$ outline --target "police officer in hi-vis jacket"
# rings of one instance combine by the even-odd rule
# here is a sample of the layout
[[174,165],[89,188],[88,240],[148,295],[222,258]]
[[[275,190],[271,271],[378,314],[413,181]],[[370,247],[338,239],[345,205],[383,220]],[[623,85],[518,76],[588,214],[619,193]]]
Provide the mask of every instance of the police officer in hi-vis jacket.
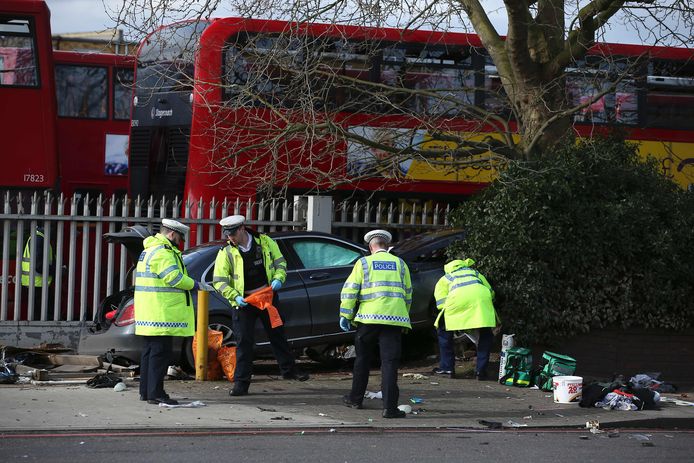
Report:
[[257,291],[270,286],[275,294],[273,306],[277,306],[276,292],[281,288],[286,278],[286,261],[274,240],[265,234],[260,234],[245,227],[245,217],[241,215],[234,215],[221,219],[220,224],[228,244],[219,251],[215,262],[213,282],[215,289],[227,299],[234,309],[233,317],[235,338],[237,342],[236,365],[234,376],[234,385],[229,394],[233,396],[242,396],[248,394],[252,373],[253,352],[255,343],[254,336],[256,320],[260,319],[267,333],[274,354],[278,362],[283,378],[304,381],[310,376],[297,368],[282,325],[272,328],[268,312],[246,302],[245,297]]
[[368,244],[371,255],[362,258],[357,261],[341,292],[340,319],[339,323],[342,331],[349,331],[352,325],[356,325],[355,346],[356,352],[351,393],[343,397],[343,403],[347,406],[361,409],[364,396],[368,383],[370,362],[377,343],[380,347],[383,403],[383,418],[404,418],[406,413],[398,409],[399,390],[397,384],[398,369],[401,356],[401,337],[403,329],[411,329],[409,311],[412,299],[412,289],[409,270],[403,260],[388,253],[387,249],[392,239],[391,234],[384,230],[373,230],[365,235],[364,239]]
[[462,330],[478,330],[476,376],[478,380],[488,380],[487,368],[494,335],[492,329],[497,326],[498,317],[493,304],[494,292],[487,280],[480,272],[471,267],[476,263],[473,259],[454,259],[444,266],[444,276],[440,278],[435,287],[434,295],[439,314],[434,324],[438,332],[441,362],[439,369],[435,369],[433,373],[448,372],[453,376],[455,358],[453,340],[453,331]]
[[171,360],[174,336],[193,336],[195,331],[195,318],[190,291],[194,289],[213,290],[211,286],[194,280],[188,276],[178,246],[183,243],[190,228],[180,222],[169,219],[162,219],[162,225],[159,233],[143,240],[144,249],[139,258],[136,269],[134,304],[135,316],[135,334],[145,338],[145,348],[142,353],[140,367],[140,399],[151,404],[165,403],[171,405],[179,404],[176,400],[170,398],[164,390],[164,379]]

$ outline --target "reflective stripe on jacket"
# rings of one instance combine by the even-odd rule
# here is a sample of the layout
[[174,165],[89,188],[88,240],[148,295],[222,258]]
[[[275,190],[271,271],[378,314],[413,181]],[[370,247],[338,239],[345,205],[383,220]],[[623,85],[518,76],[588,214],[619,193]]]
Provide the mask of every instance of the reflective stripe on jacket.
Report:
[[493,303],[494,292],[484,276],[470,267],[475,262],[471,259],[450,261],[444,268],[445,275],[440,278],[435,287],[434,294],[437,307],[440,312],[434,325],[438,328],[440,318],[444,316],[446,331],[462,330],[496,326],[496,314]]
[[[31,238],[28,239],[23,252],[21,267],[21,285],[26,287],[30,286],[31,260],[30,246],[31,244]],[[34,278],[34,287],[43,287],[43,273],[36,270]],[[49,248],[49,269],[53,261],[53,254],[52,247],[49,243],[48,250]],[[42,259],[43,253],[43,249],[39,250],[36,246],[37,258]],[[37,230],[36,235],[45,241],[45,236],[42,232]],[[42,267],[43,262],[35,262],[36,268]],[[52,281],[52,276],[48,274],[48,284],[50,285]],[[40,240],[37,240],[37,245],[43,247]]]
[[412,300],[412,289],[409,270],[403,260],[384,251],[380,251],[358,260],[343,287],[341,294],[340,316],[344,317],[357,323],[391,325],[411,328],[409,313]]
[[[213,285],[217,291],[225,297],[233,307],[237,306],[236,297],[244,295],[244,285],[243,258],[237,246],[229,244],[218,252],[214,266]],[[273,239],[263,233],[257,236],[250,235],[261,248],[268,284],[275,279],[285,283],[287,263],[285,259],[281,253],[277,244]]]
[[148,336],[193,336],[195,329],[195,319],[190,292],[194,286],[194,280],[188,276],[179,251],[165,236],[159,234],[144,239],[144,250],[140,256],[136,267],[135,294],[134,298],[136,327],[134,334]]

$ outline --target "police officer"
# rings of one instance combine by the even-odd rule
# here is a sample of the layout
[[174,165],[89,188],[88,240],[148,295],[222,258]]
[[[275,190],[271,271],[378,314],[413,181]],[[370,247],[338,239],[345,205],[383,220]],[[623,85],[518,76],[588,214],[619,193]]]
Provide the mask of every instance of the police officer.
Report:
[[190,291],[194,289],[212,290],[212,286],[192,280],[188,275],[179,248],[189,231],[189,227],[175,220],[163,219],[160,232],[143,240],[144,249],[139,258],[136,268],[135,293],[134,299],[135,311],[135,334],[145,338],[145,347],[141,356],[140,371],[140,400],[145,400],[151,404],[165,403],[171,405],[179,404],[176,400],[170,398],[164,390],[164,379],[171,359],[173,336],[193,336],[195,329],[195,318]]
[[[455,360],[452,339],[448,342],[448,336],[452,337],[453,331],[479,329],[479,338],[477,344],[476,376],[478,380],[488,380],[487,371],[490,350],[493,340],[493,333],[492,329],[497,323],[497,315],[493,304],[494,292],[485,277],[471,267],[475,264],[475,260],[469,258],[464,260],[456,259],[444,265],[444,276],[440,278],[435,287],[434,294],[437,307],[440,312],[434,324],[439,331],[439,340],[441,360],[441,367],[454,365]],[[445,333],[440,332],[445,329]]]
[[[34,249],[34,255],[31,254],[31,237],[28,239],[23,252],[21,266],[21,284],[26,290],[27,296],[31,285],[30,279],[32,263],[33,262],[35,276],[34,277],[34,319],[40,318],[40,313],[42,305],[42,294],[44,285],[50,286],[52,282],[53,264],[53,252],[52,247],[49,242],[48,249],[48,273],[47,281],[44,281],[43,275],[44,247],[44,241],[46,238],[41,228],[37,228]],[[47,318],[52,319],[50,298],[47,298]]]
[[392,239],[391,234],[384,230],[373,230],[365,235],[364,239],[368,244],[371,255],[358,260],[342,289],[340,311],[340,326],[343,331],[349,331],[353,322],[357,327],[355,339],[356,357],[353,373],[353,380],[351,392],[343,397],[343,403],[348,406],[360,409],[368,382],[371,357],[376,345],[380,345],[383,401],[384,405],[383,418],[404,418],[407,414],[397,408],[399,393],[397,384],[398,368],[401,355],[401,336],[403,329],[411,329],[409,314],[412,297],[412,290],[409,269],[402,259],[387,253],[388,246]]
[[260,319],[267,334],[284,379],[308,380],[309,376],[297,368],[285,334],[283,326],[272,328],[267,310],[262,310],[247,303],[243,297],[270,285],[275,292],[273,304],[277,308],[276,292],[280,289],[286,278],[286,262],[276,242],[266,235],[258,233],[245,227],[245,217],[241,215],[234,215],[221,219],[220,224],[228,244],[218,252],[215,263],[213,283],[215,289],[225,297],[235,309],[233,313],[234,328],[237,344],[234,385],[230,392],[231,397],[247,395],[251,380],[256,319]]

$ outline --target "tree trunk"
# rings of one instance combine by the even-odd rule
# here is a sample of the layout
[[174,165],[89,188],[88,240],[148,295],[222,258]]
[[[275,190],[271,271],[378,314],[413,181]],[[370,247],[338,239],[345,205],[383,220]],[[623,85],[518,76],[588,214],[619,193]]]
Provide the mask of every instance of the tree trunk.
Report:
[[559,83],[548,86],[529,84],[522,91],[517,93],[514,106],[518,109],[518,117],[520,140],[520,150],[526,160],[536,158],[550,152],[555,144],[569,136],[573,136],[571,129],[571,117],[565,114],[567,107],[564,89],[564,79],[560,79]]

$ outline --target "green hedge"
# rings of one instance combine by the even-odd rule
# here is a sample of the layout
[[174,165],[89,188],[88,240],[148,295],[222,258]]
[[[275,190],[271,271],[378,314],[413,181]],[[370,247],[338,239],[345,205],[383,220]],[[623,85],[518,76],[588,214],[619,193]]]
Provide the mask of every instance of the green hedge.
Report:
[[566,146],[549,159],[510,166],[493,185],[456,210],[451,217],[453,224],[467,230],[466,240],[450,250],[451,255],[473,257],[477,262],[477,268],[488,277],[497,294],[496,306],[506,332],[514,332],[525,342],[553,342],[563,337],[607,326],[683,329],[694,325],[694,194],[682,190],[658,173],[655,164],[639,162],[634,147],[615,139],[595,139],[583,144]]

